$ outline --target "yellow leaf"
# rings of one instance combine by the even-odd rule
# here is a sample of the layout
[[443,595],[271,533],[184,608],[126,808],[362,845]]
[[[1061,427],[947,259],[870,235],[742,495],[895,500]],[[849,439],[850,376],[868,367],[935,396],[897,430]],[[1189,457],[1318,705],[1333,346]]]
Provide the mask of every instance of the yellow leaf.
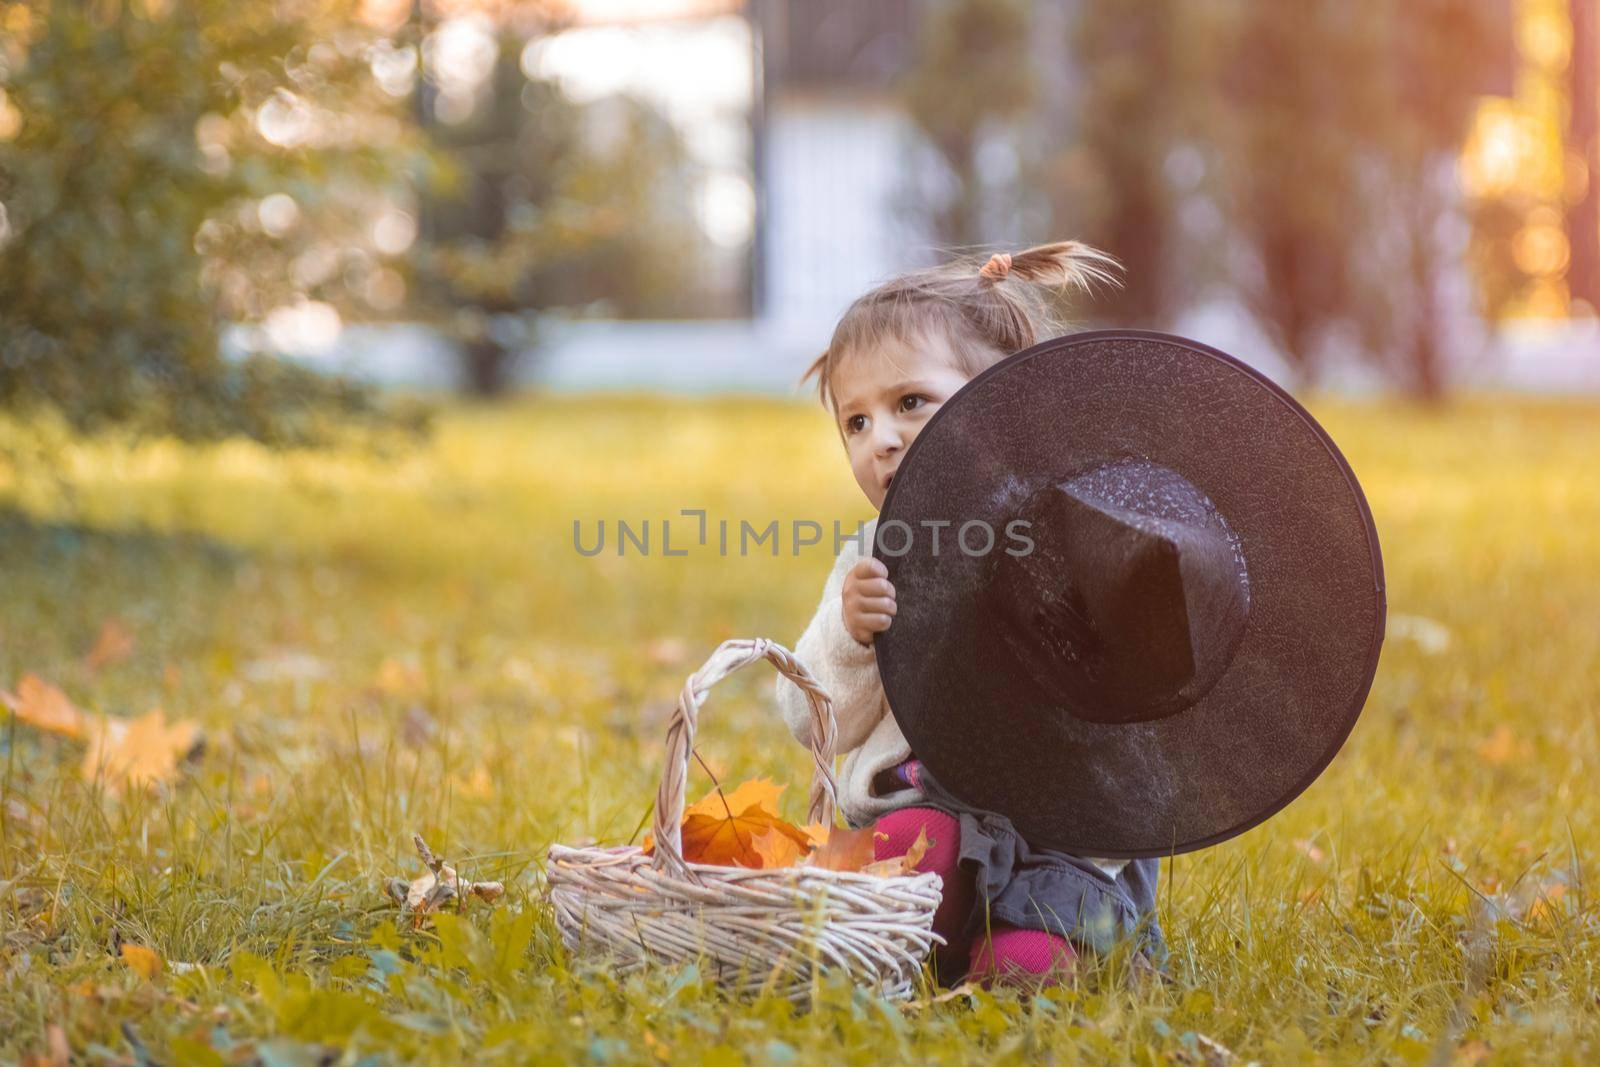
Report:
[[917,873],[917,866],[935,841],[928,838],[925,825],[906,853],[902,856],[889,858],[869,864],[861,869],[866,873],[887,877]]
[[22,678],[15,695],[0,693],[18,720],[45,731],[80,740],[87,736],[88,719],[59,688],[29,672]]
[[179,763],[194,747],[200,736],[198,726],[190,720],[180,720],[169,725],[162,710],[158,708],[134,720],[109,719],[94,722],[82,767],[83,776],[91,780],[103,780],[109,791],[119,794],[125,785],[146,786],[167,780],[176,773]]
[[121,956],[124,963],[133,971],[148,980],[153,980],[162,970],[162,959],[154,950],[140,945],[125,943],[121,946]]
[[1516,752],[1515,735],[1509,725],[1502,724],[1496,728],[1492,737],[1479,743],[1477,747],[1480,756],[1488,762],[1499,765],[1508,762]]
[[1559,903],[1565,895],[1566,885],[1559,883],[1549,883],[1539,888],[1537,896],[1529,907],[1527,913],[1527,920],[1531,922],[1546,918],[1553,921],[1557,919],[1561,911]]
[[494,783],[492,777],[485,766],[478,764],[468,778],[452,774],[451,781],[454,789],[463,796],[475,799],[486,799],[494,795]]
[[753,805],[758,806],[774,819],[782,816],[778,806],[778,798],[786,786],[776,784],[767,778],[748,780],[739,784],[733,791],[725,794],[715,788],[699,801],[687,808],[684,813],[685,819],[696,814],[727,818],[730,812],[741,812]]
[[419,667],[389,656],[381,663],[374,680],[374,685],[379,691],[392,696],[405,696],[420,693],[425,687],[425,678]]

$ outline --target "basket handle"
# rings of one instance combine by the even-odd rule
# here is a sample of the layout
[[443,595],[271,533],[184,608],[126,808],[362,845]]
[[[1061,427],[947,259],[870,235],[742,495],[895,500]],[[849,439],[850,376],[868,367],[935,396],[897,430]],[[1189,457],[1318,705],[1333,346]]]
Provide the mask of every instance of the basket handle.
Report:
[[810,793],[809,820],[831,827],[837,802],[836,785],[832,770],[837,728],[831,697],[789,649],[765,638],[726,640],[685,683],[668,725],[666,761],[656,800],[653,829],[655,866],[690,881],[699,882],[682,857],[680,828],[685,804],[685,785],[701,704],[710,687],[733,672],[760,659],[766,659],[805,693],[811,710],[814,771]]

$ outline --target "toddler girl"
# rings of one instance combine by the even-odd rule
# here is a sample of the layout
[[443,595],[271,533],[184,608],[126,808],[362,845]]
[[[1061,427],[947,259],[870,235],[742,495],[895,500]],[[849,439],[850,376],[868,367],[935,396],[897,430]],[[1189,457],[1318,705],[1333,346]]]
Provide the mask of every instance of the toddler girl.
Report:
[[[897,601],[884,564],[872,556],[876,519],[866,524],[862,542],[845,541],[823,589],[821,603],[794,650],[832,696],[838,724],[839,806],[851,828],[875,825],[877,858],[904,854],[923,829],[932,843],[917,869],[940,873],[945,888],[932,925],[949,942],[933,960],[939,980],[1054,982],[1069,968],[1079,949],[1103,950],[1123,936],[1135,936],[1144,952],[1159,962],[1166,954],[1154,913],[1159,860],[1091,860],[1028,845],[1004,814],[971,807],[945,790],[917,761],[889,710],[876,663],[872,638],[892,625]],[[855,479],[876,510],[907,449],[934,412],[978,372],[1037,341],[1067,331],[1046,302],[1046,290],[1088,289],[1093,281],[1115,282],[1116,260],[1079,242],[1058,242],[982,260],[963,260],[898,276],[856,299],[837,325],[830,344],[801,380],[816,376],[819,396],[836,423]],[[810,744],[809,710],[800,689],[779,678],[777,700],[796,739]]]

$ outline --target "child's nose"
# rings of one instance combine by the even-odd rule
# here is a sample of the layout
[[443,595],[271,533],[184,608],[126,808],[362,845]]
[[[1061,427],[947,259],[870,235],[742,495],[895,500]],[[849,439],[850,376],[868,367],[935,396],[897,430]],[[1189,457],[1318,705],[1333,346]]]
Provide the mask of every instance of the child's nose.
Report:
[[900,431],[896,428],[891,420],[883,420],[877,424],[875,443],[876,450],[881,454],[891,452],[903,446],[903,439]]

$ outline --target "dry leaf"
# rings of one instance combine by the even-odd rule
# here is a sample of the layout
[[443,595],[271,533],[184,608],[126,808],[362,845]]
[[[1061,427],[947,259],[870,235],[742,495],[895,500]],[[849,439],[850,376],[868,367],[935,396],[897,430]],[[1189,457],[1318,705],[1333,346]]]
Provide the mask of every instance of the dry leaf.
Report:
[[486,799],[494,795],[495,785],[492,777],[485,766],[481,764],[475,766],[470,776],[451,775],[451,786],[459,795],[474,799]]
[[130,943],[122,943],[120,951],[123,962],[132,970],[147,980],[152,980],[161,972],[163,964],[160,955],[148,947]]
[[887,835],[868,827],[858,830],[835,828],[829,831],[824,842],[807,860],[809,865],[825,869],[841,871],[860,871],[875,861],[875,840],[881,836],[887,839]]
[[803,845],[792,836],[772,825],[751,837],[751,850],[760,862],[752,865],[764,868],[779,868],[794,865],[805,855],[810,847],[809,842]]
[[920,829],[917,837],[905,854],[871,863],[862,868],[862,872],[885,877],[889,877],[918,873],[915,868],[935,841],[928,838],[925,826]]
[[108,618],[104,622],[95,643],[85,657],[85,663],[90,670],[96,671],[104,666],[124,660],[131,654],[135,646],[133,637],[118,619]]
[[1559,882],[1548,882],[1535,889],[1535,897],[1527,908],[1526,917],[1527,922],[1535,922],[1542,918],[1556,921],[1562,913],[1560,902],[1565,895],[1567,886]]
[[59,688],[29,672],[19,681],[16,695],[0,692],[0,696],[10,708],[18,720],[45,731],[80,740],[87,736],[88,719]]
[[428,873],[408,883],[404,879],[394,878],[385,885],[385,892],[411,916],[415,928],[423,925],[428,915],[438,910],[451,900],[461,901],[464,896],[475,897],[492,905],[504,895],[504,885],[500,882],[460,882],[454,868],[437,858],[421,836],[413,833],[413,842],[425,864],[430,868]]
[[[839,871],[859,871],[880,876],[911,874],[933,843],[922,830],[906,854],[874,862],[876,837],[883,836],[870,827],[859,830],[826,827],[817,822],[800,828],[780,817],[777,800],[784,787],[765,779],[746,780],[726,795],[716,788],[685,811],[680,828],[683,857],[687,862],[766,869],[779,868],[798,864]],[[647,855],[654,852],[653,833],[646,833],[641,849]]]
[[425,680],[422,670],[417,666],[393,657],[387,657],[380,665],[374,679],[374,687],[381,692],[393,696],[413,696],[422,693],[425,688]]
[[730,792],[726,793],[716,788],[706,794],[701,800],[686,808],[684,816],[699,815],[725,817],[730,810],[741,811],[753,805],[761,806],[772,818],[781,818],[777,799],[786,787],[773,782],[769,779],[761,778],[743,781]]
[[[715,789],[685,811],[680,830],[682,854],[686,861],[713,865],[758,868],[789,865],[810,851],[814,842],[810,833],[782,819],[776,800],[785,787],[763,778],[742,782],[729,794]],[[761,853],[756,850],[755,840],[770,831],[789,840],[787,845],[768,838]],[[653,836],[647,834],[643,850],[648,854],[654,850]],[[784,863],[773,861],[788,856]]]
[[1516,749],[1514,733],[1509,725],[1501,724],[1496,729],[1491,738],[1479,743],[1477,749],[1481,757],[1490,763],[1498,765],[1507,763],[1513,756]]
[[192,720],[181,720],[168,724],[163,711],[158,708],[136,719],[90,720],[89,744],[82,766],[84,778],[103,781],[110,792],[119,793],[127,785],[141,787],[165,781],[174,776],[180,763],[195,750],[201,738],[198,726]]

